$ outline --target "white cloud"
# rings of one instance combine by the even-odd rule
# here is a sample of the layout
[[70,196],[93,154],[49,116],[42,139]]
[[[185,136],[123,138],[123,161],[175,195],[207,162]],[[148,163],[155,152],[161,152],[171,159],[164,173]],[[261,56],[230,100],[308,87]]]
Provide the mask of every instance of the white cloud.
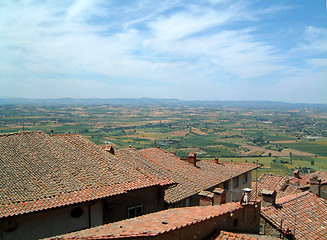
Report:
[[[52,1],[18,1],[13,3],[0,4],[3,14],[0,15],[0,34],[2,38],[0,42],[0,69],[3,74],[0,78],[0,83],[16,77],[15,81],[0,90],[0,95],[10,90],[16,96],[23,94],[19,87],[15,89],[12,84],[28,87],[38,84],[32,91],[36,94],[48,86],[54,86],[55,93],[59,94],[59,85],[73,87],[72,82],[80,84],[73,96],[101,96],[110,90],[135,96],[166,96],[187,98],[185,91],[201,82],[203,86],[196,89],[203,95],[196,98],[207,98],[206,91],[212,92],[210,96],[214,96],[216,88],[224,88],[226,98],[236,92],[245,98],[258,87],[258,82],[268,81],[276,83],[286,81],[291,74],[298,77],[297,72],[308,71],[312,66],[321,69],[326,65],[326,59],[318,54],[327,50],[327,29],[310,26],[306,28],[306,43],[297,44],[290,52],[283,51],[271,42],[266,41],[256,34],[264,29],[254,23],[260,22],[267,14],[271,16],[292,8],[288,6],[276,5],[252,10],[250,2],[237,1],[230,4],[223,0],[191,3],[184,1],[164,1],[160,4],[149,1],[126,2],[85,0],[67,1]],[[303,58],[302,66],[288,61],[301,52],[314,50],[318,55]],[[74,94],[67,91],[62,91],[60,97],[66,94]],[[134,78],[133,87],[126,87]],[[261,97],[266,97],[267,92],[263,90]],[[322,80],[318,72],[315,78]],[[160,90],[164,90],[164,94],[160,95]],[[28,86],[24,81],[30,81]],[[210,83],[213,87],[208,89]]]

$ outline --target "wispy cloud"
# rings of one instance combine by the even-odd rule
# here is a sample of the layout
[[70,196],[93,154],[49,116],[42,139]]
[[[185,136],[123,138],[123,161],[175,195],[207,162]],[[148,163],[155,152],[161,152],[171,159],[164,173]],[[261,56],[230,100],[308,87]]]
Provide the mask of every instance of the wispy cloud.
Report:
[[[74,94],[70,91],[62,91],[59,96],[57,91],[51,92],[51,89],[58,89],[62,84],[80,90],[74,96],[92,97],[97,96],[106,97],[109,90],[115,89],[117,97],[165,97],[188,98],[187,91],[197,84],[202,86],[197,89],[201,94],[191,98],[205,99],[208,95],[204,92],[225,88],[225,96],[217,96],[217,99],[228,99],[234,89],[244,99],[255,92],[256,87],[268,87],[277,90],[284,82],[291,83],[291,73],[297,80],[302,68],[308,75],[313,66],[321,72],[326,60],[326,55],[320,55],[327,51],[326,38],[326,28],[305,25],[302,41],[295,42],[293,47],[287,50],[279,46],[276,40],[269,39],[269,23],[264,20],[292,10],[292,6],[280,4],[255,6],[252,1],[236,1],[232,3],[224,0],[211,1],[186,1],[178,0],[155,2],[146,0],[138,1],[104,1],[86,0],[48,1],[8,1],[0,3],[0,33],[2,37],[0,43],[0,82],[4,86],[0,91],[0,96],[9,93],[13,96],[33,97],[27,94],[34,91],[15,91],[14,83],[30,89],[40,86],[54,86],[44,95],[53,97]],[[302,61],[295,59],[297,55],[303,57]],[[315,79],[321,79],[318,72]],[[262,95],[266,100],[268,95]]]

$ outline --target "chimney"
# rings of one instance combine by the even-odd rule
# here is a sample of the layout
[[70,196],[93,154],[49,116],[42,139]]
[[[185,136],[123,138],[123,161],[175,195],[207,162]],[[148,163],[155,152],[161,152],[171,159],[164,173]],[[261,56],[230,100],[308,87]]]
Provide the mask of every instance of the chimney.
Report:
[[244,188],[243,191],[242,197],[240,202],[245,204],[248,204],[250,201],[251,197],[251,193],[252,189],[248,188]]
[[263,198],[262,205],[262,207],[267,207],[273,205],[277,204],[276,203],[276,197],[277,193],[274,189],[273,191],[271,190],[263,189],[260,193],[260,194]]
[[300,178],[300,174],[298,169],[295,169],[293,173],[295,178]]
[[214,194],[213,205],[220,205],[226,203],[226,191],[223,189],[219,188],[215,188],[213,192]]
[[113,147],[111,145],[107,145],[105,148],[105,152],[106,151],[114,155],[115,151]]
[[200,191],[202,192],[198,193],[200,199],[199,204],[201,206],[213,206],[214,202],[214,194],[212,192],[206,191]]
[[188,162],[194,165],[195,167],[196,165],[196,154],[192,152],[191,152],[188,157]]
[[215,163],[218,164],[219,162],[219,158],[217,156],[215,159]]
[[321,193],[321,178],[316,175],[314,175],[310,180],[310,191],[315,194],[319,197],[320,197]]

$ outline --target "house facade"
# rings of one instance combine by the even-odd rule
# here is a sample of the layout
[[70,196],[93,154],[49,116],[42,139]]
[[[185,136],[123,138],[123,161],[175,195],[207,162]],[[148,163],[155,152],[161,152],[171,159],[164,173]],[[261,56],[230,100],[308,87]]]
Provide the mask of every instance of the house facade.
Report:
[[0,135],[0,221],[0,239],[37,239],[92,227],[103,224],[162,210],[164,206],[164,196],[166,188],[170,187],[174,182],[166,177],[154,176],[139,166],[137,170],[130,165],[120,161],[112,154],[97,146],[79,134],[57,135],[50,136],[42,132],[22,132],[11,134],[4,134]]
[[200,207],[200,206],[184,208],[172,208],[155,213],[104,225],[63,235],[48,238],[48,240],[71,239],[153,239],[162,240],[167,239],[171,240],[208,239],[214,239],[214,237],[219,235],[220,231],[224,230],[251,233],[258,233],[259,229],[260,213],[260,206],[252,202],[247,204],[235,203],[228,203],[217,206],[208,206]]
[[165,195],[165,201],[168,207],[183,207],[196,206],[200,205],[200,200],[199,193],[202,191],[208,191],[212,192],[217,188],[224,189],[226,193],[226,201],[240,201],[241,199],[244,188],[251,188],[252,171],[260,167],[259,165],[248,163],[219,162],[218,158],[214,161],[200,160],[196,158],[196,154],[191,153],[188,158],[182,159],[179,158],[174,154],[165,151],[159,148],[151,148],[138,151],[151,161],[157,163],[163,168],[170,172],[170,175],[178,184],[166,190]]

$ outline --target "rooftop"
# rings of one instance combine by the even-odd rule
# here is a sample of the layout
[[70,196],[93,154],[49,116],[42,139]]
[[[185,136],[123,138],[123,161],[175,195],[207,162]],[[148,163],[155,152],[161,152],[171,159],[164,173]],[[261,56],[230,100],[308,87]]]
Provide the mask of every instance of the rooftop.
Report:
[[156,163],[169,172],[173,178],[179,184],[175,187],[169,188],[166,192],[165,197],[165,201],[169,203],[174,203],[186,198],[224,182],[233,178],[260,167],[259,165],[248,163],[230,163],[222,162],[218,164],[212,161],[202,160],[197,160],[196,167],[194,165],[182,160],[175,155],[167,152],[159,148],[151,148],[138,151],[154,163]]
[[153,176],[145,170],[140,167],[138,169],[134,168],[130,165],[118,160],[115,156],[107,152],[79,134],[55,135],[50,136],[43,132],[19,132],[21,133],[5,134],[0,135],[0,188],[0,218],[58,207],[78,203],[125,193],[132,190],[153,186],[170,185],[173,181],[165,177]]
[[269,240],[280,239],[270,236],[253,234],[237,233],[233,233],[225,231],[221,231],[220,234],[215,240]]
[[327,233],[327,200],[320,198],[314,194],[309,192],[304,192],[302,193],[294,194],[283,197],[276,200],[276,205],[270,206],[261,210],[261,216],[267,220],[278,229],[281,229],[281,221],[282,223],[282,228],[283,232],[290,230],[292,234],[295,234],[296,239],[326,239]]
[[238,203],[227,203],[219,206],[196,207],[178,208],[174,208],[129,219],[92,228],[50,238],[51,240],[60,239],[115,239],[119,238],[155,236],[167,232],[178,229],[204,221],[236,210],[243,207]]
[[293,194],[297,192],[302,192],[298,187],[294,185],[289,183],[289,177],[285,176],[281,176],[268,174],[262,174],[257,180],[252,182],[252,186],[251,201],[257,201],[262,200],[262,197],[260,193],[264,190],[276,191],[277,193],[277,198],[285,196],[289,194]]
[[321,178],[321,184],[327,184],[327,172],[322,170],[318,171],[317,172],[300,175],[297,177],[295,176],[290,178],[290,183],[293,184],[298,184],[300,188],[309,188],[310,186],[310,178],[316,176],[320,178]]

